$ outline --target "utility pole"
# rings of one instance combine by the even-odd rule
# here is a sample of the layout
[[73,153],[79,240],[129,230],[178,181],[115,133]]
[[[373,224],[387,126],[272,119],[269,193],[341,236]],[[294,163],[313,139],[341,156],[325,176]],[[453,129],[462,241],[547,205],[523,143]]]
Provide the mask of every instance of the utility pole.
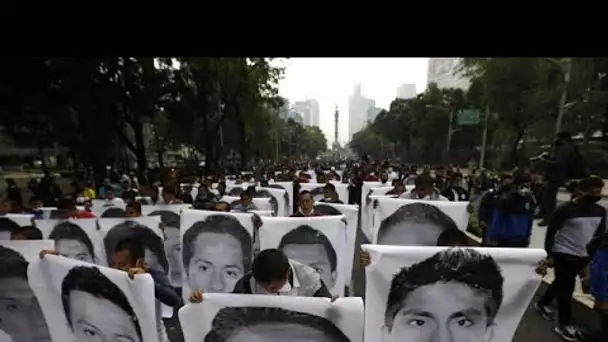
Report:
[[451,109],[449,112],[449,121],[448,132],[447,141],[446,152],[448,152],[450,151],[452,135],[453,133],[453,112]]
[[566,64],[565,66],[565,71],[562,63],[562,70],[564,74],[564,83],[560,99],[558,116],[556,121],[555,132],[557,135],[561,130],[561,125],[563,118],[565,110],[566,100],[567,102],[568,86],[570,81],[572,68],[572,61],[570,57],[564,60]]
[[479,167],[480,169],[484,167],[485,158],[487,142],[488,122],[489,122],[490,110],[489,104],[487,104],[485,109],[485,113],[484,126],[482,137],[481,156],[480,155]]

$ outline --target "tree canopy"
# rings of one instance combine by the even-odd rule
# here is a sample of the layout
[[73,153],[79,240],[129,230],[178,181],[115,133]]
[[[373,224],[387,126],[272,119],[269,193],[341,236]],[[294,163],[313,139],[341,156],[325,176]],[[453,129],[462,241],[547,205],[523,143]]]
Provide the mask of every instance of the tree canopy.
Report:
[[207,170],[219,167],[229,155],[238,155],[238,161],[244,168],[251,159],[273,159],[281,156],[313,158],[327,148],[327,143],[319,128],[305,127],[294,121],[286,121],[278,118],[278,111],[285,101],[278,96],[278,82],[283,75],[283,70],[273,65],[271,58],[106,57],[102,58],[3,58],[0,67],[0,127],[19,144],[36,144],[41,148],[47,146],[60,146],[67,149],[78,165],[88,166],[100,172],[108,165],[119,165],[133,161],[141,175],[152,164],[164,165],[167,151],[187,151],[192,158],[203,161]]
[[[563,114],[561,129],[570,131],[573,135],[582,134],[585,143],[597,132],[603,132],[602,137],[607,137],[608,119],[608,58],[462,58],[459,72],[470,79],[469,89],[440,89],[431,83],[423,93],[412,99],[394,99],[389,110],[379,114],[371,124],[353,136],[350,146],[359,155],[367,154],[381,158],[394,157],[410,162],[427,163],[465,162],[479,159],[485,116],[488,108],[488,144],[487,151],[497,166],[517,165],[522,162],[525,149],[550,144],[556,132],[556,123],[561,106]],[[480,110],[480,122],[474,125],[459,125],[457,120],[458,112],[467,109]]]

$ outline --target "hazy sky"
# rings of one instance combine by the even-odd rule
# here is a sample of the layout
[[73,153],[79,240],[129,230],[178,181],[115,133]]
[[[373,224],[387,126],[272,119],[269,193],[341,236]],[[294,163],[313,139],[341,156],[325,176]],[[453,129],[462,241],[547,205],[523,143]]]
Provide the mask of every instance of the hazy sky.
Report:
[[426,86],[428,58],[292,58],[276,63],[285,67],[285,77],[280,83],[280,95],[290,100],[290,103],[308,98],[316,99],[320,105],[320,124],[331,147],[334,139],[334,114],[336,104],[340,112],[339,133],[339,140],[343,144],[348,140],[348,98],[357,82],[362,85],[362,93],[365,97],[375,100],[377,107],[388,109],[390,104],[396,97],[397,88],[402,84],[411,83],[415,84],[418,93],[423,92]]

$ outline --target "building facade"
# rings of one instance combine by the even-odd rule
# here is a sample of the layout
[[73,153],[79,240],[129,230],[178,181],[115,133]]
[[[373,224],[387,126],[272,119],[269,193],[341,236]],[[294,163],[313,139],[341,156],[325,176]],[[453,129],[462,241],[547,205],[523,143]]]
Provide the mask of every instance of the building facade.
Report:
[[307,99],[303,101],[296,101],[294,104],[293,109],[300,114],[303,118],[303,124],[306,126],[315,126],[320,127],[320,110],[318,101],[311,99]]
[[361,90],[361,85],[357,84],[352,95],[349,98],[349,141],[351,140],[353,135],[359,131],[364,128],[368,120],[368,109],[375,107],[375,101],[367,98],[362,95]]
[[413,98],[417,96],[416,85],[414,84],[402,84],[402,85],[398,87],[396,97],[399,99],[408,99]]
[[427,85],[431,83],[436,83],[439,88],[454,88],[467,89],[470,85],[470,79],[458,73],[459,62],[460,64],[460,58],[430,58],[428,64],[427,81]]

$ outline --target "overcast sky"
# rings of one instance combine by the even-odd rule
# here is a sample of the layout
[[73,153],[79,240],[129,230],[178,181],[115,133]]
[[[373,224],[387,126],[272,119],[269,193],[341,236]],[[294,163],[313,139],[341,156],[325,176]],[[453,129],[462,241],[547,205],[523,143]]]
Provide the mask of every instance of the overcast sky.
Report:
[[376,106],[387,109],[396,96],[397,88],[402,84],[408,83],[415,84],[418,93],[423,92],[426,86],[428,58],[291,58],[277,63],[285,67],[285,77],[280,83],[280,94],[292,103],[309,98],[313,98],[320,102],[320,125],[325,134],[330,146],[333,142],[334,132],[334,119],[335,104],[340,110],[340,122],[339,127],[340,141],[343,145],[348,138],[348,96],[352,93],[356,83],[361,83],[363,95],[376,101]]

